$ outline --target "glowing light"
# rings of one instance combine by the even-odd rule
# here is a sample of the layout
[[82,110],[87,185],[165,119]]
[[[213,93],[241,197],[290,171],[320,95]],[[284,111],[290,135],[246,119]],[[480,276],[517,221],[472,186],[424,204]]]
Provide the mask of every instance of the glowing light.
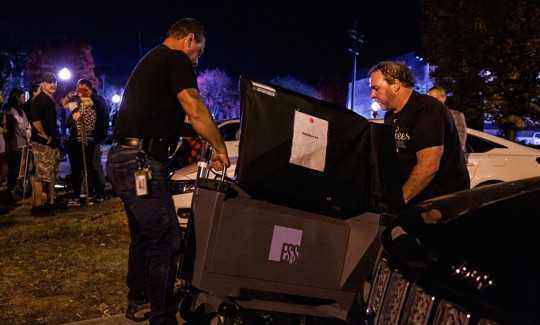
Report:
[[121,96],[117,94],[116,94],[112,96],[112,102],[116,104],[118,104],[121,100]]
[[380,108],[380,106],[377,102],[373,102],[371,105],[371,109],[375,111],[378,111]]
[[61,80],[69,80],[71,78],[71,74],[70,70],[64,67],[59,71],[58,76]]

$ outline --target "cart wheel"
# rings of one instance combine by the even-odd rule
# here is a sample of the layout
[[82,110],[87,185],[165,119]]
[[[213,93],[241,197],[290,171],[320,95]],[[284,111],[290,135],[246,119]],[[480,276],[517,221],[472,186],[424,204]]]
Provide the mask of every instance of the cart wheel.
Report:
[[219,305],[218,310],[218,325],[235,325],[243,323],[238,319],[239,313],[239,308],[236,304],[229,302],[224,302]]
[[184,296],[180,302],[179,307],[179,312],[182,319],[187,322],[192,323],[190,322],[196,323],[204,317],[205,309],[203,304],[198,305],[196,299],[195,301],[195,296],[189,294]]
[[[345,325],[347,321],[340,320],[335,318],[317,317],[311,316],[307,316],[305,320],[304,324],[315,325]],[[363,324],[360,322],[358,323],[353,323],[356,324]]]

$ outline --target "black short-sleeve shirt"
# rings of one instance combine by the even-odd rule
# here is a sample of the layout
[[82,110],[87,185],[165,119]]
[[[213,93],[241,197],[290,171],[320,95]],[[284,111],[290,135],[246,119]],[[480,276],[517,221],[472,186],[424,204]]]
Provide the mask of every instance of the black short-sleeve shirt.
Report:
[[[46,134],[52,138],[51,146],[55,146],[59,136],[58,132],[56,104],[48,95],[41,91],[31,102],[31,108],[29,118],[30,122],[35,122],[40,121]],[[47,144],[47,140],[37,134],[39,133],[32,123],[32,130],[31,141],[37,142],[43,144]]]
[[469,176],[463,154],[460,146],[459,137],[450,112],[446,106],[435,98],[413,91],[407,103],[399,113],[388,111],[385,116],[385,124],[395,126],[396,149],[402,177],[402,183],[405,183],[416,164],[416,152],[430,147],[443,146],[443,153],[438,171],[429,185],[411,203],[469,188],[470,184]]
[[145,55],[135,68],[127,83],[122,99],[114,131],[114,138],[125,138],[129,137],[146,139],[158,138],[173,142],[178,140],[185,115],[184,111],[177,97],[178,93],[185,89],[193,88],[197,89],[197,82],[192,62],[184,52],[170,49],[164,45],[159,45]]

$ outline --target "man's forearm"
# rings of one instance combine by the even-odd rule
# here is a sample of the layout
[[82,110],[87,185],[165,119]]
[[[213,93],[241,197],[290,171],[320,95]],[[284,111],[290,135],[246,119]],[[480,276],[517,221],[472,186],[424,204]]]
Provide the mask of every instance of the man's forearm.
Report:
[[402,188],[404,202],[407,203],[412,199],[417,196],[420,192],[426,188],[434,177],[435,175],[434,173],[429,175],[426,174],[426,172],[422,171],[422,168],[416,168],[419,166],[416,166],[405,183]]
[[407,203],[415,197],[428,186],[435,176],[436,172],[438,171],[443,150],[443,146],[439,146],[435,147],[432,147],[421,150],[416,153],[417,162],[411,173],[402,188],[404,202]]
[[179,94],[178,97],[185,111],[194,130],[207,141],[215,149],[217,153],[227,154],[227,149],[216,125],[207,107],[202,101],[198,92],[196,89],[186,89]]
[[201,136],[208,141],[211,146],[219,153],[227,153],[227,150],[217,127],[210,114],[205,115],[201,115],[190,118],[190,122],[196,132]]
[[36,121],[31,123],[33,124],[33,125],[38,132],[39,135],[46,137],[47,135],[44,130],[42,125],[41,121]]
[[47,134],[45,132],[42,125],[41,121],[34,121],[36,122],[32,122],[32,123],[38,132],[38,136],[39,136],[47,140],[46,143],[48,144],[52,142],[52,136],[50,136]]

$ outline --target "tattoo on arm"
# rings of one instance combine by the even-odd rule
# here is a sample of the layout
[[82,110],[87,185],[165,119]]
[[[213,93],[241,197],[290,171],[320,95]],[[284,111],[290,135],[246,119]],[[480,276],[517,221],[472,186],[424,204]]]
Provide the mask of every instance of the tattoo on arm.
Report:
[[197,100],[201,99],[200,94],[198,90],[193,88],[188,88],[190,89],[186,89],[187,93],[192,99],[196,99]]

